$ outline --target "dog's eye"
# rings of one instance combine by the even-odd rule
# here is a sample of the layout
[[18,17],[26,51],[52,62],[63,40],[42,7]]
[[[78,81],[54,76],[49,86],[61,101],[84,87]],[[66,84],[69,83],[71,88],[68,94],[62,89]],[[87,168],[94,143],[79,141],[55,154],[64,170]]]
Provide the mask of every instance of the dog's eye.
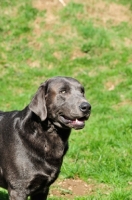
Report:
[[61,90],[60,92],[61,94],[65,94],[66,92],[66,90]]
[[84,88],[81,88],[81,93],[84,94],[85,93]]
[[67,93],[67,89],[64,87],[60,88],[60,89],[59,93],[62,94],[66,94]]

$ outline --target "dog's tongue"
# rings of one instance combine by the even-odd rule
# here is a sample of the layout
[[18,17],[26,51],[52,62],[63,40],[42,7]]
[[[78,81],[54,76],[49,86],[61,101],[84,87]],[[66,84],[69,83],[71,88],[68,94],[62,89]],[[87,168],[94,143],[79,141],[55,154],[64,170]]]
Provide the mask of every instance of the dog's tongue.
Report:
[[71,122],[75,125],[76,125],[80,126],[84,124],[84,121],[83,121],[76,119],[76,120]]

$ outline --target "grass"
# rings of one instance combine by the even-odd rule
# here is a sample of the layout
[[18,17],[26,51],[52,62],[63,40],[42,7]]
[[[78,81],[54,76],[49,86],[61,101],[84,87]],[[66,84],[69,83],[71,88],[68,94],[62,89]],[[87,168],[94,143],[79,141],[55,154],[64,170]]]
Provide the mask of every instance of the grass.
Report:
[[[73,131],[70,140],[70,148],[64,160],[60,176],[61,179],[78,177],[88,182],[89,179],[96,182],[99,187],[97,191],[84,197],[76,197],[73,199],[86,200],[96,200],[100,199],[115,200],[132,200],[132,163],[131,159],[132,151],[132,121],[131,117],[132,109],[132,101],[131,97],[132,83],[132,24],[131,20],[116,22],[108,16],[108,21],[104,23],[102,22],[104,12],[99,19],[94,13],[90,15],[90,9],[96,8],[98,1],[88,3],[85,1],[71,1],[63,8],[59,2],[55,6],[51,3],[49,6],[42,8],[37,5],[37,1],[15,0],[10,1],[6,0],[0,2],[0,11],[1,15],[0,22],[0,85],[0,110],[5,110],[22,109],[29,103],[32,96],[36,91],[40,83],[53,76],[60,75],[71,76],[79,80],[86,87],[86,97],[92,105],[92,114],[84,129],[80,131]],[[123,6],[127,9],[130,19],[132,16],[129,12],[131,9],[131,2],[122,0],[116,1],[107,1],[108,5],[113,2]],[[8,200],[7,194],[1,188],[0,193],[0,200]],[[106,193],[100,187],[101,182],[110,187]],[[52,197],[52,199],[60,199],[60,197]],[[102,0],[102,3],[107,3]]]

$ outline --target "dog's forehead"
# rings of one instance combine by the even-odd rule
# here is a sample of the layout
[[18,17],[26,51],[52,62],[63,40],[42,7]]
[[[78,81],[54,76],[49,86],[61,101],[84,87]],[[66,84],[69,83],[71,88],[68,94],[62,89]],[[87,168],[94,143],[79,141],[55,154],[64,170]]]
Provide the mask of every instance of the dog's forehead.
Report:
[[55,77],[57,78],[50,79],[50,84],[48,85],[52,88],[56,88],[67,87],[69,86],[70,87],[80,87],[81,85],[79,81],[73,78],[67,77]]

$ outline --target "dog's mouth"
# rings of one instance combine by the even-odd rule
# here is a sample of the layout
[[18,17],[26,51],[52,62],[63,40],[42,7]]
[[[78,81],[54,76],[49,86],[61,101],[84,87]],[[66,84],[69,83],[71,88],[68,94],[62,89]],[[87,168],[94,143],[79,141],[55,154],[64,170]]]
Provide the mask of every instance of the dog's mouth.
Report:
[[88,118],[89,117],[84,117],[72,119],[67,118],[67,117],[62,115],[61,118],[63,123],[69,127],[72,128],[77,129],[81,129],[85,126],[85,122]]

